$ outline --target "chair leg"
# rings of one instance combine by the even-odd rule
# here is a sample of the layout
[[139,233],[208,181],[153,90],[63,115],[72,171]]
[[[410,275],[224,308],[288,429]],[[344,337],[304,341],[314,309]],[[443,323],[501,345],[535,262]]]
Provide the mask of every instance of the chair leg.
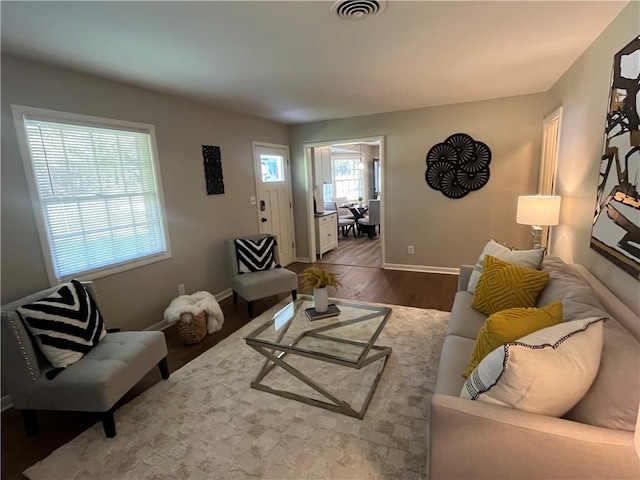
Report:
[[238,296],[237,292],[233,291],[233,303],[236,304],[237,304],[238,300]]
[[292,297],[292,299],[295,300],[297,299],[297,290],[293,290],[291,291]]
[[106,438],[114,438],[116,435],[115,421],[114,418],[113,409],[108,411],[101,414],[103,427],[105,434]]
[[26,432],[29,437],[35,436],[38,432],[39,428],[36,411],[34,410],[21,410],[21,413]]
[[253,316],[253,301],[248,301],[248,314],[251,319]]
[[162,378],[166,380],[167,379],[169,378],[170,374],[167,361],[167,358],[165,357],[158,363],[158,367],[160,371]]

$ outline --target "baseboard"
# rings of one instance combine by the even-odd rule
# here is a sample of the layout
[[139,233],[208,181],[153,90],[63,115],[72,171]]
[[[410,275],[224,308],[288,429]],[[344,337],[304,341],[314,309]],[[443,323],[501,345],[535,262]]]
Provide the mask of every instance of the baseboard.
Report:
[[384,269],[395,270],[408,271],[430,273],[453,275],[459,275],[459,268],[430,266],[414,265],[395,264],[385,263],[383,267]]
[[295,261],[299,263],[312,263],[310,259],[307,257],[296,257]]
[[3,412],[13,407],[12,402],[10,395],[6,395],[1,397],[1,411]]
[[[163,320],[144,329],[147,331],[161,331],[171,326],[170,322]],[[229,288],[219,293],[214,295],[217,301],[219,302],[231,296],[233,293],[232,289]]]

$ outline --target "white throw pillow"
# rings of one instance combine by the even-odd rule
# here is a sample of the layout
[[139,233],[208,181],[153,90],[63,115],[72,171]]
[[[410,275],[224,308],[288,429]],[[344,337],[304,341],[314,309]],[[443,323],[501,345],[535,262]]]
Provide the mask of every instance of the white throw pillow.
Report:
[[585,395],[595,378],[599,368],[603,342],[603,322],[606,318],[591,318],[563,323],[540,330],[524,337],[517,341],[508,343],[496,349],[483,359],[466,381],[461,392],[461,397],[514,408],[519,410],[557,417],[564,415]]
[[545,250],[544,248],[529,250],[513,250],[500,244],[492,239],[487,243],[476,264],[468,282],[467,291],[473,294],[483,270],[484,259],[487,254],[512,264],[533,269],[538,269],[541,265]]

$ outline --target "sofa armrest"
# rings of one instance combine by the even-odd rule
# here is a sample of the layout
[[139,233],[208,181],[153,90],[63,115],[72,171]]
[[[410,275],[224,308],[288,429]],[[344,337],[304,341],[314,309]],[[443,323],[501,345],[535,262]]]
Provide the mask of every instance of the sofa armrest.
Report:
[[471,274],[474,268],[474,265],[462,265],[460,268],[458,282],[458,291],[463,291],[467,290],[467,288]]
[[637,478],[640,470],[640,461],[635,451],[632,432],[610,430],[552,417],[548,417],[491,404],[438,394],[434,394],[431,405],[429,467],[431,480],[450,478],[460,479],[555,478],[597,479],[608,478]]

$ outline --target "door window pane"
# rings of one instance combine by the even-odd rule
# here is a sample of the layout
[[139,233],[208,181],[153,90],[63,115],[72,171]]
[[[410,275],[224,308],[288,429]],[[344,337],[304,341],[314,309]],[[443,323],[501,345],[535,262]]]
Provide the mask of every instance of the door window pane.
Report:
[[282,156],[265,155],[261,155],[262,181],[266,183],[271,182],[278,182],[285,181],[283,164],[284,160]]

